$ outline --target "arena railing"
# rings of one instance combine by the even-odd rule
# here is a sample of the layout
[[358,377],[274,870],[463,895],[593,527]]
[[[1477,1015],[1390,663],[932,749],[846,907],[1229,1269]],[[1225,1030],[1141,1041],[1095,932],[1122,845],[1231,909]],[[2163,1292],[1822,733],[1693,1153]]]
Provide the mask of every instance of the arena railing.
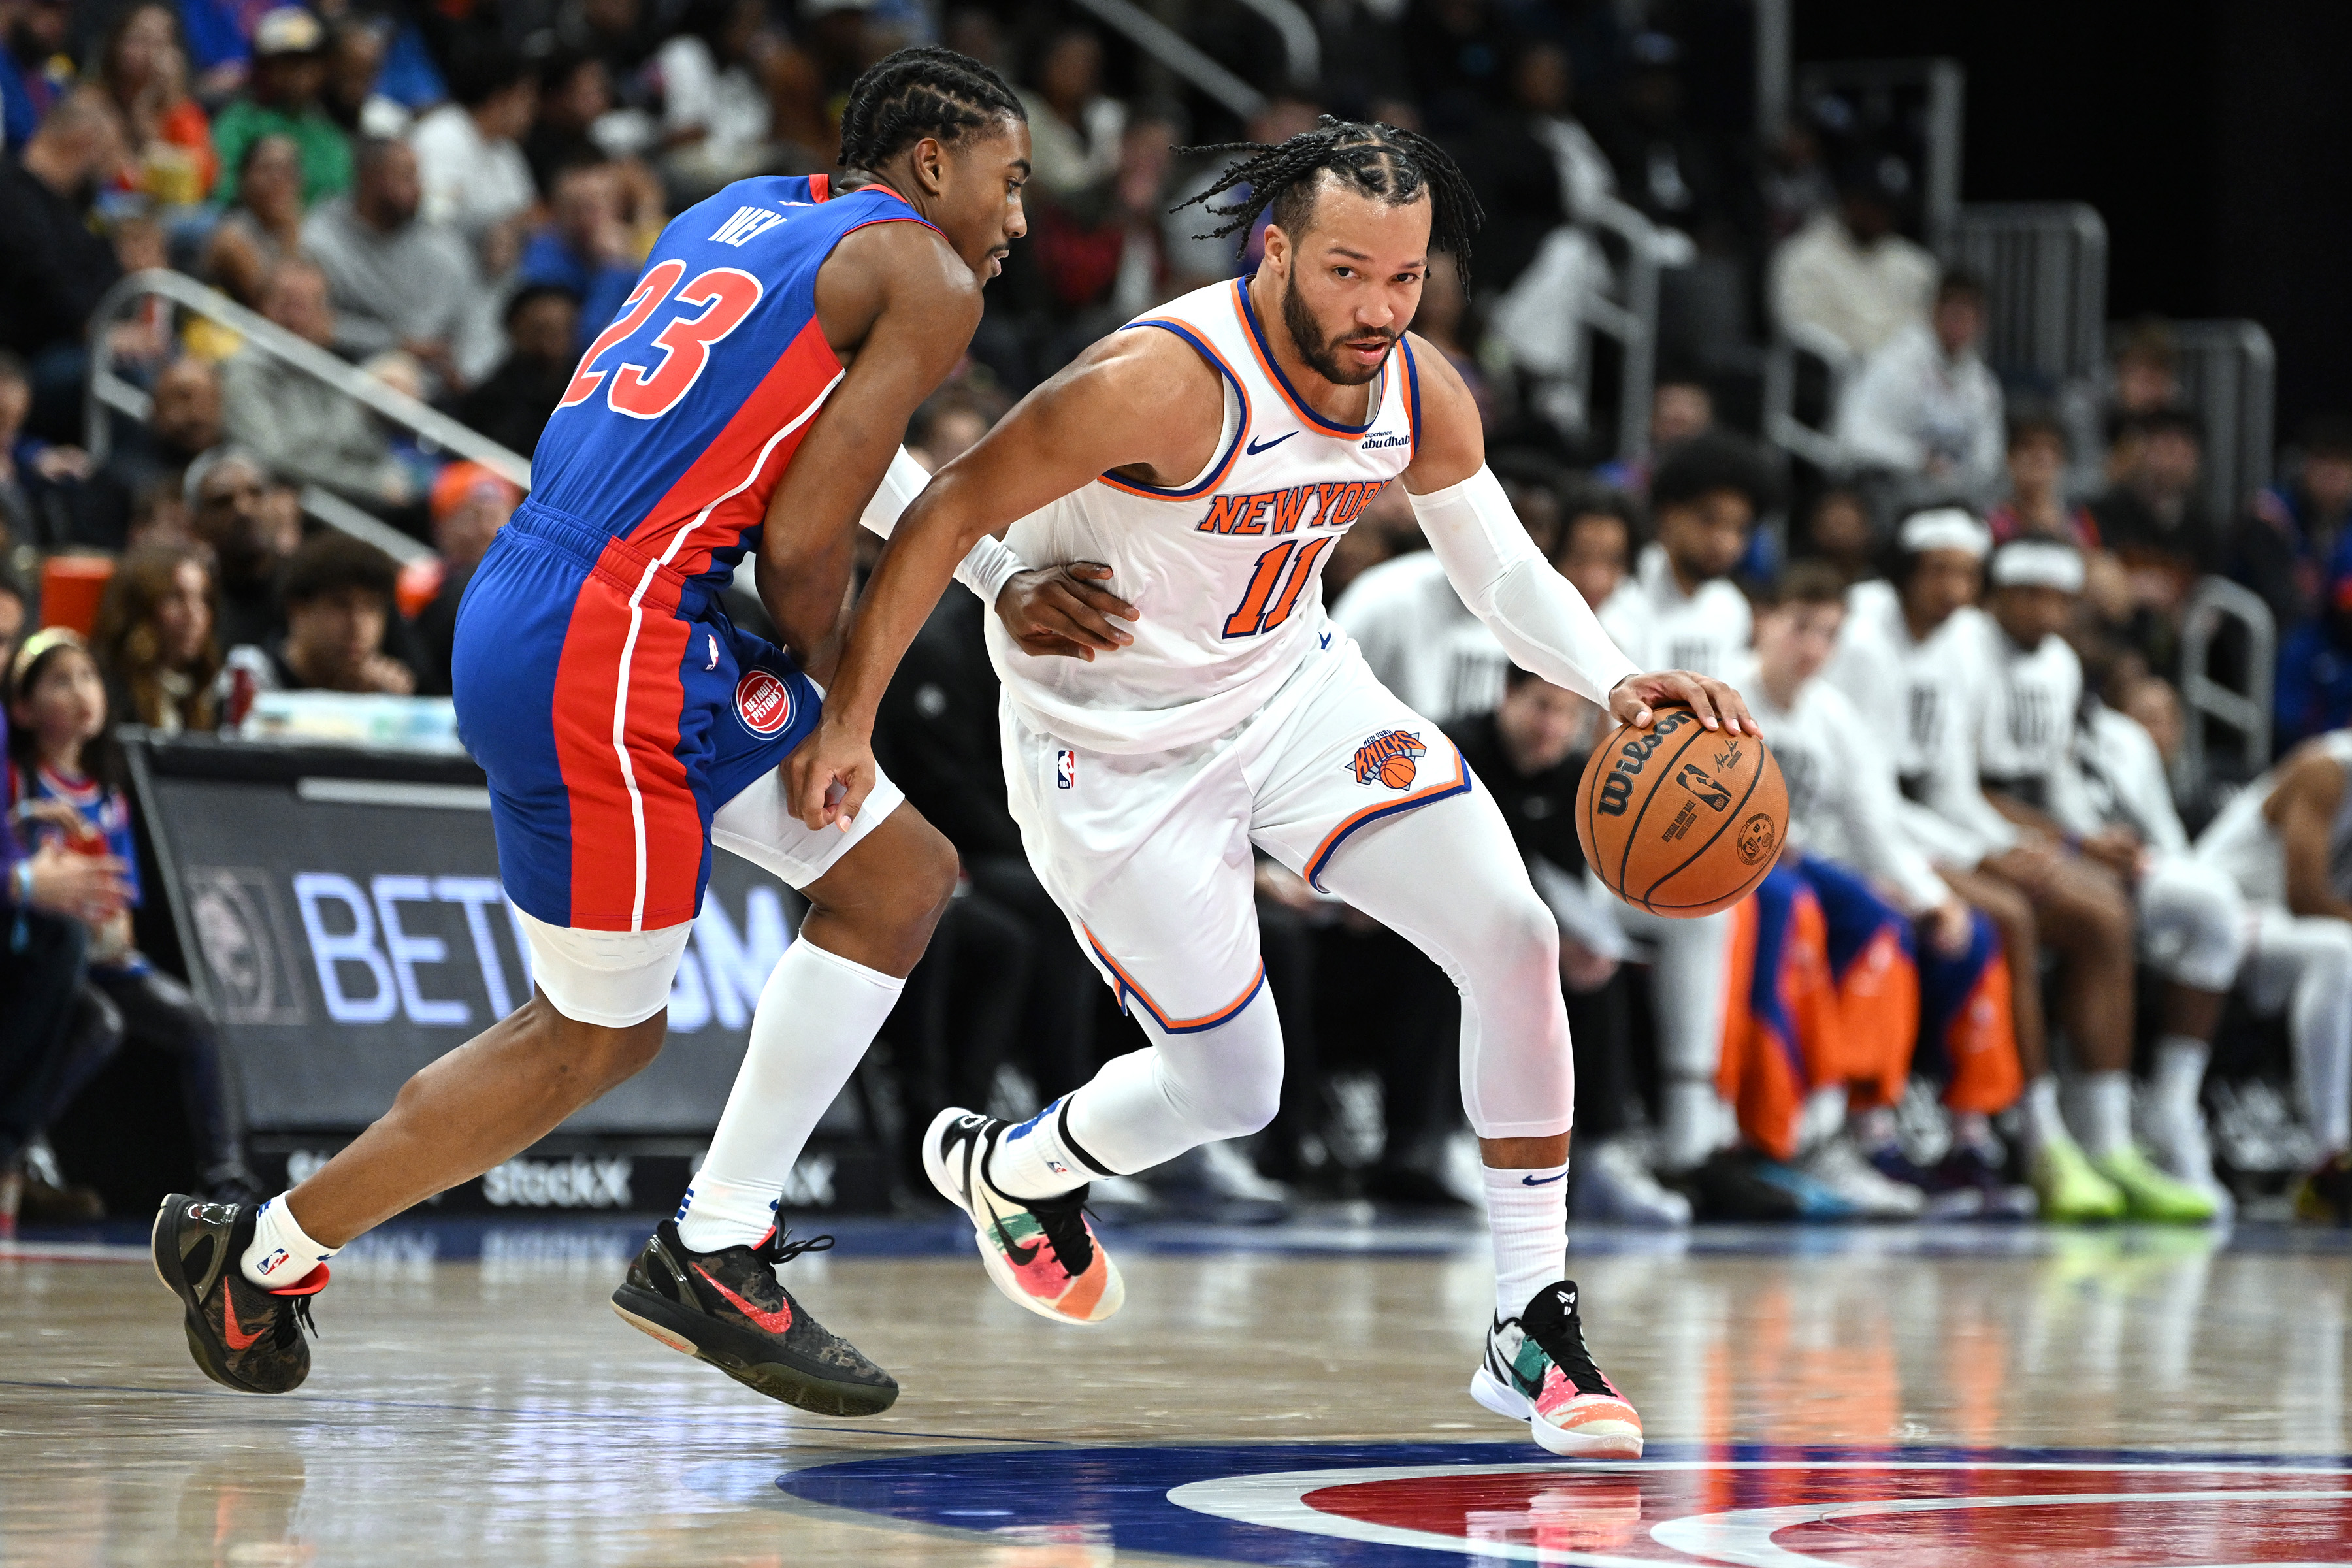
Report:
[[1796,413],[1797,384],[1801,361],[1810,360],[1822,366],[1826,382],[1825,408],[1828,423],[1833,427],[1847,383],[1860,369],[1861,360],[1841,339],[1807,322],[1777,323],[1765,359],[1763,431],[1768,440],[1793,457],[1831,474],[1843,476],[1850,466],[1844,451],[1831,430],[1806,425]]
[[[1572,330],[1590,329],[1614,339],[1620,347],[1619,426],[1616,455],[1626,460],[1639,459],[1646,451],[1654,386],[1659,311],[1660,232],[1641,211],[1612,196],[1587,205],[1576,216],[1577,226],[1617,240],[1625,252],[1622,267],[1616,269],[1620,299],[1591,298],[1584,302],[1581,320]],[[1591,355],[1583,355],[1580,362],[1587,378],[1591,374]]]
[[[94,462],[103,462],[113,442],[112,415],[121,414],[143,424],[152,415],[152,398],[145,390],[116,372],[111,353],[112,330],[145,300],[159,299],[176,310],[216,322],[238,334],[245,345],[362,405],[373,414],[449,452],[481,463],[528,489],[531,479],[529,459],[383,383],[183,273],[153,268],[127,276],[103,296],[91,314],[84,442]],[[376,544],[403,563],[428,556],[429,550],[354,505],[314,484],[303,488],[299,503],[316,520]]]
[[1943,252],[1947,262],[1973,271],[1985,280],[1990,297],[1984,357],[2007,378],[2029,377],[2053,389],[2097,378],[2104,363],[2108,250],[2107,229],[2097,209],[2079,202],[1971,204],[1959,208]]
[[2274,405],[2275,351],[2264,327],[2248,319],[2181,321],[2173,326],[2181,390],[2189,405],[2201,415],[2205,426],[2204,484],[2213,517],[2226,522],[2246,505],[2252,494],[2271,482],[2275,445]]
[[[1175,29],[1131,0],[1077,0],[1077,5],[1098,20],[1120,33],[1144,53],[1244,120],[1253,118],[1266,106],[1265,94],[1203,52]],[[1295,72],[1299,60],[1294,52],[1290,63]],[[1258,3],[1250,8],[1266,16]],[[1316,57],[1319,67],[1319,38]]]
[[[2180,693],[2187,719],[2178,784],[2194,789],[2211,780],[2206,732],[2208,719],[2235,734],[2236,742],[2230,772],[2237,783],[2251,779],[2268,766],[2271,759],[2273,686],[2277,637],[2273,618],[2265,602],[2250,589],[2225,578],[2210,575],[2199,580],[2183,609],[2181,640]],[[2214,678],[2210,671],[2212,651],[2222,628],[2233,623],[2244,628],[2245,689],[2242,691]]]

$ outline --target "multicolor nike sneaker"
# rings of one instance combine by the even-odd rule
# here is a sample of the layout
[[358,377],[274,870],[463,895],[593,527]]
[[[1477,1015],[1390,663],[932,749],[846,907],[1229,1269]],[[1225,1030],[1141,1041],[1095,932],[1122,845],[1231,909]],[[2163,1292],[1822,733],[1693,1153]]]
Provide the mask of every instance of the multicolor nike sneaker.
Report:
[[2303,1178],[2294,1193],[2294,1212],[2296,1219],[2308,1223],[2352,1227],[2352,1155],[2336,1152]]
[[974,1224],[976,1245],[992,1280],[1013,1302],[1055,1321],[1091,1326],[1108,1320],[1124,1302],[1124,1284],[1118,1268],[1100,1247],[1083,1212],[1087,1186],[1050,1199],[1013,1198],[995,1187],[986,1177],[987,1159],[1010,1124],[1001,1120],[951,1107],[940,1112],[926,1131],[922,1152],[925,1173],[940,1194],[965,1212]]
[[1574,1458],[1640,1458],[1644,1442],[1639,1415],[1597,1369],[1583,1341],[1575,1281],[1564,1280],[1538,1290],[1519,1317],[1496,1320],[1490,1328],[1485,1362],[1474,1376],[1468,1392],[1485,1408],[1510,1419],[1528,1421],[1535,1441],[1548,1452]]
[[329,1268],[321,1263],[294,1285],[267,1290],[246,1279],[238,1264],[254,1236],[258,1205],[215,1204],[186,1194],[172,1194],[163,1201],[151,1235],[152,1258],[158,1279],[184,1303],[186,1341],[197,1366],[214,1381],[236,1391],[270,1394],[292,1391],[306,1380],[311,1358],[304,1331],[315,1332],[310,1300],[330,1280]]
[[2218,1218],[2219,1205],[2212,1194],[2160,1171],[2136,1145],[2126,1144],[2093,1161],[2095,1167],[2122,1193],[2129,1219],[2165,1224],[2208,1224]]
[[778,1263],[833,1246],[830,1236],[788,1241],[773,1226],[755,1247],[738,1245],[704,1254],[686,1248],[672,1220],[663,1220],[611,1299],[621,1319],[674,1350],[697,1357],[760,1394],[813,1413],[840,1416],[875,1415],[894,1405],[899,1391],[895,1380],[844,1340],[826,1330],[782,1287],[775,1272]]

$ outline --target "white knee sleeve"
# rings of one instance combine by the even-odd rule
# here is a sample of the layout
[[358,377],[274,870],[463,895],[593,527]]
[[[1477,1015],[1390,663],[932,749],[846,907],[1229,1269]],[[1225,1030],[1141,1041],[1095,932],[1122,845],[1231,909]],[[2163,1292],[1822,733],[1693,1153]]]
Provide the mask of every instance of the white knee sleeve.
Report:
[[2200,862],[2167,858],[2158,860],[2141,880],[2137,898],[2144,952],[2150,964],[2170,980],[2197,990],[2221,993],[2231,988],[2246,950],[2247,926],[2242,894],[2224,872]]
[[2294,982],[2289,1014],[2290,1034],[2306,1120],[2325,1152],[2352,1147],[2352,924],[2323,918],[2298,921],[2303,963]]
[[1133,1173],[1158,1164],[1201,1144],[1255,1132],[1271,1121],[1278,1108],[1284,1062],[1280,1026],[1273,997],[1263,990],[1238,1015],[1213,1028],[1185,1034],[1167,1034],[1147,1016],[1139,1020],[1154,1045],[1113,1059],[1069,1099],[1068,1131],[1088,1154],[1117,1173]]
[[1447,973],[1462,994],[1460,1074],[1465,1113],[1474,1131],[1482,1138],[1549,1137],[1567,1132],[1572,1121],[1573,1067],[1560,985],[1557,924],[1529,881],[1524,864],[1491,797],[1482,790],[1433,804],[1370,827],[1343,847],[1321,873],[1324,885],[1419,948]]

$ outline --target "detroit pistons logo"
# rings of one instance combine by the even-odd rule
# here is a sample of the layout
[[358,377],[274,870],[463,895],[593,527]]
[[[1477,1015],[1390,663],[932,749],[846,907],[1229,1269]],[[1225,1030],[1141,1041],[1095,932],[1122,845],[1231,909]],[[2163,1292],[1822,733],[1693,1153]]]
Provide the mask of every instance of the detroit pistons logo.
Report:
[[1359,784],[1368,785],[1377,783],[1400,792],[1411,786],[1417,774],[1417,759],[1426,754],[1427,748],[1417,734],[1391,729],[1372,735],[1357,749],[1349,765]]
[[771,736],[782,731],[791,721],[794,706],[789,686],[776,675],[764,669],[752,669],[743,674],[735,690],[735,703],[739,718],[755,735]]

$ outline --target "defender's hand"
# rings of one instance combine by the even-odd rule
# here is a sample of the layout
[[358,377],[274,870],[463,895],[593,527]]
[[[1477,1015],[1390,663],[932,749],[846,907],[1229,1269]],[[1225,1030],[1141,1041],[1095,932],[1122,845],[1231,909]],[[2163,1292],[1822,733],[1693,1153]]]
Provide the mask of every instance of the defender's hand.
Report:
[[1617,721],[1633,728],[1646,729],[1654,721],[1655,709],[1662,705],[1688,705],[1707,730],[1723,728],[1732,734],[1748,733],[1761,739],[1761,732],[1738,693],[1725,683],[1684,670],[1669,670],[1628,676],[1609,693],[1609,709]]
[[1072,657],[1091,661],[1097,651],[1112,651],[1133,643],[1132,635],[1115,623],[1139,619],[1136,607],[1099,585],[1112,578],[1112,568],[1100,563],[1073,562],[1059,566],[1022,571],[1008,581],[996,600],[995,611],[1020,647],[1035,657]]
[[877,769],[867,738],[826,721],[792,752],[783,764],[787,799],[794,814],[812,830],[832,824],[846,833],[876,783]]

